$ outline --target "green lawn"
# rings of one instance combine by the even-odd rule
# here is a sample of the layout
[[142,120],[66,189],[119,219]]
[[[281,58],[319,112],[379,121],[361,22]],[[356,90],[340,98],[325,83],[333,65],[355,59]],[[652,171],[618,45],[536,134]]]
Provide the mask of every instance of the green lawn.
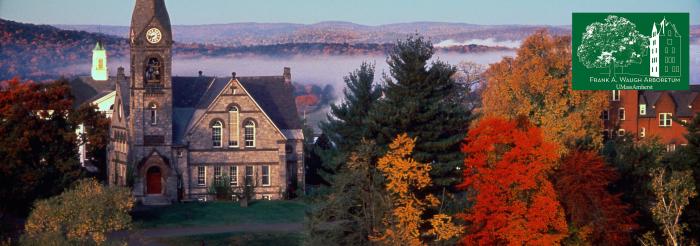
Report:
[[132,213],[134,220],[135,228],[151,228],[174,227],[226,225],[245,223],[258,223],[262,224],[271,223],[287,223],[302,222],[304,219],[304,211],[306,207],[304,203],[297,201],[254,201],[246,208],[241,208],[238,203],[230,202],[184,203],[161,207],[156,207],[138,208]]
[[175,246],[204,245],[210,246],[225,245],[261,245],[302,245],[303,235],[300,233],[267,233],[261,232],[259,233],[228,233],[218,234],[202,235],[178,237],[162,238],[157,239],[158,242],[167,245]]

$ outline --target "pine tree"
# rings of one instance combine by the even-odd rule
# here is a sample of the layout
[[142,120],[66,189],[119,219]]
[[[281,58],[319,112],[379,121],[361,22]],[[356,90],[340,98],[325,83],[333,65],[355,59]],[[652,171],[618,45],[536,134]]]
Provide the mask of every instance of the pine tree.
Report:
[[312,207],[307,215],[307,245],[370,245],[369,237],[381,228],[383,219],[390,210],[390,202],[383,188],[384,179],[372,161],[378,156],[376,145],[370,141],[361,141],[356,151],[351,152],[346,162],[342,164],[335,175],[329,176],[330,187],[321,190],[319,195],[313,197]]
[[459,150],[460,144],[465,135],[470,114],[459,98],[458,86],[452,78],[456,71],[456,68],[442,61],[432,61],[428,67],[429,61],[435,54],[432,43],[419,36],[412,36],[403,41],[399,41],[395,47],[390,53],[387,61],[390,68],[390,76],[385,76],[384,97],[370,113],[371,128],[378,133],[376,137],[377,144],[383,147],[387,146],[397,134],[404,132],[418,139],[413,157],[419,162],[432,164],[431,175],[437,185],[445,187],[458,183],[460,176],[457,167],[461,165],[463,157]]
[[320,128],[333,145],[333,147],[320,152],[324,165],[324,169],[334,172],[340,169],[340,164],[346,160],[352,150],[359,144],[362,139],[372,139],[374,135],[367,126],[367,117],[369,112],[381,96],[381,87],[374,83],[374,77],[375,69],[374,65],[364,62],[358,69],[345,76],[344,80],[347,87],[344,91],[344,99],[342,103],[338,105],[332,105],[326,122],[320,122]]

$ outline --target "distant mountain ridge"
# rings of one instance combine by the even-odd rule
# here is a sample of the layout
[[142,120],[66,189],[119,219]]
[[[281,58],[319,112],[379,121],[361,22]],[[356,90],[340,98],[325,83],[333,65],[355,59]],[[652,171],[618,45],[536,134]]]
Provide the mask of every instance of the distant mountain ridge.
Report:
[[[271,45],[289,43],[391,43],[415,33],[419,33],[437,42],[448,40],[459,42],[475,39],[491,39],[495,41],[504,41],[521,40],[537,29],[548,29],[552,34],[565,35],[570,33],[570,26],[520,25],[482,25],[459,23],[437,22],[422,22],[402,23],[373,26],[364,25],[347,22],[330,21],[311,24],[273,23],[241,23],[198,25],[174,25],[173,30],[176,41],[184,43],[199,43],[228,46]],[[116,36],[127,37],[129,28],[125,26],[74,25],[54,25],[62,29],[102,33]]]
[[[40,80],[59,77],[58,73],[63,71],[56,69],[68,66],[88,64],[96,41],[101,40],[108,48],[108,54],[110,58],[128,57],[129,53],[129,45],[126,37],[108,34],[111,32],[94,33],[87,31],[64,30],[53,26],[22,23],[0,19],[0,80],[9,79],[15,76]],[[326,42],[315,42],[316,38],[281,40],[284,42],[260,42],[255,38],[249,38],[253,41],[242,42],[238,45],[222,45],[195,43],[187,43],[178,40],[174,45],[175,58],[226,57],[264,56],[279,57],[302,55],[312,56],[329,55],[383,55],[393,47],[393,43],[347,42],[341,37],[320,39]],[[508,50],[508,47],[497,47],[481,44],[436,46],[438,52],[447,52],[464,53]],[[303,36],[306,34],[298,32],[294,33],[282,31],[279,26],[287,24],[259,24],[266,27],[254,30],[242,24],[238,27],[245,29],[252,33],[259,32],[262,38],[267,33],[273,32],[288,33]],[[322,31],[324,25],[337,26],[337,22],[318,25]],[[346,25],[346,29],[364,28],[360,26]],[[110,28],[95,26],[99,31],[110,30]],[[122,27],[113,27],[113,31]],[[303,31],[309,32],[310,28]]]

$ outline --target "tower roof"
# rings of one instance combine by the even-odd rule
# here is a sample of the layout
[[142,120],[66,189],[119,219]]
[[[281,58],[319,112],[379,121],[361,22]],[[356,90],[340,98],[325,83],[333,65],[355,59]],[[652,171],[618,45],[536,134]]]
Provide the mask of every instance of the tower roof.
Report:
[[160,24],[164,33],[171,34],[171,26],[168,12],[167,11],[164,0],[137,0],[133,11],[131,25],[131,37],[134,38],[134,35],[140,35],[147,27],[150,24],[154,21]]
[[97,41],[96,44],[95,48],[93,49],[94,51],[101,50],[105,50],[103,45],[101,41]]

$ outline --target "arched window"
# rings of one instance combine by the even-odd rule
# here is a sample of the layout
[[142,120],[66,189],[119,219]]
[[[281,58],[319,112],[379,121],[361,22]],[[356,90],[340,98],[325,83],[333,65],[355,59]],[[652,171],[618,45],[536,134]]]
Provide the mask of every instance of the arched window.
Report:
[[145,82],[148,83],[161,83],[162,65],[158,58],[152,57],[153,58],[149,58],[145,67]]
[[255,134],[256,128],[255,124],[252,120],[248,120],[247,122],[246,120],[244,127],[244,131],[245,147],[255,147],[255,143],[256,139]]
[[150,124],[152,125],[156,125],[157,123],[157,104],[153,103],[150,103],[148,107],[149,108],[150,118]]
[[238,107],[234,106],[230,106],[228,110],[229,114],[229,147],[238,147],[239,145],[239,111]]
[[212,143],[213,147],[221,147],[222,145],[222,131],[223,123],[222,125],[221,121],[215,121],[212,125]]

